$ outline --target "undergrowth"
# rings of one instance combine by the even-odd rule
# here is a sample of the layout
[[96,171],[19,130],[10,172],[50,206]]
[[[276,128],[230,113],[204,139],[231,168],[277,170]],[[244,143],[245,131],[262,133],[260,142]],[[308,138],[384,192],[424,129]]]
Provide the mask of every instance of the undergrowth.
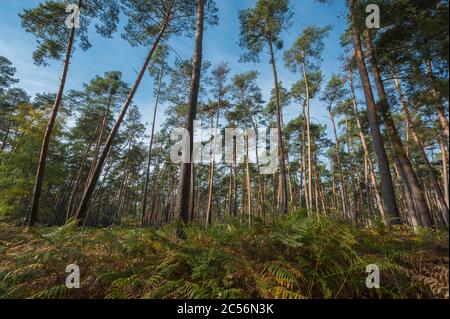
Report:
[[[53,228],[44,227],[28,230],[0,223],[0,298],[290,298],[298,299],[313,298],[448,298],[448,232],[443,230],[421,230],[418,234],[406,227],[378,227],[362,229],[354,225],[326,218],[306,218],[299,214],[292,214],[274,223],[255,222],[251,227],[234,222],[214,225],[207,229],[200,226],[189,226],[184,228],[185,240],[176,236],[176,225],[171,225],[157,230],[136,228],[78,229],[75,222],[70,222],[63,227]],[[66,267],[69,263],[80,266],[81,289],[69,289],[65,287]],[[368,264],[378,264],[381,274],[379,289],[368,289],[365,284]]]

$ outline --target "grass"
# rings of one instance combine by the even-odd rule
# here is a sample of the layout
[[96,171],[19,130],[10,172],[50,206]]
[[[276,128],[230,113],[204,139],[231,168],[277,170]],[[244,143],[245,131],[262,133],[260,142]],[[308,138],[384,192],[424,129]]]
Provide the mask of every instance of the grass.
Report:
[[[408,227],[377,227],[362,229],[354,225],[328,218],[310,219],[298,213],[272,223],[255,222],[252,226],[241,225],[236,222],[214,225],[207,229],[200,226],[189,226],[184,229],[187,239],[181,240],[175,235],[176,225],[170,225],[157,230],[129,227],[106,229],[78,229],[74,221],[57,228],[40,227],[29,230],[7,224],[0,224],[0,298],[290,298],[298,299],[311,298],[448,298],[448,230],[425,230],[415,233]],[[69,263],[80,266],[81,289],[69,289],[65,287],[66,267]],[[366,268],[370,264],[377,264],[381,270],[380,289],[369,289],[365,286]]]

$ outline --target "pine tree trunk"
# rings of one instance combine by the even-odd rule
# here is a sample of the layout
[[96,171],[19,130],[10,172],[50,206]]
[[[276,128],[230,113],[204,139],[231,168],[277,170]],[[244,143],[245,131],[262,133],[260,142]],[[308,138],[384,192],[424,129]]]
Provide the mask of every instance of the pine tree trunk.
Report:
[[76,215],[80,225],[82,225],[88,209],[90,199],[93,193],[100,175],[102,168],[116,135],[139,86],[146,71],[149,63],[152,58],[154,53],[170,22],[170,16],[168,16],[162,28],[154,42],[152,47],[147,56],[135,82],[122,108],[118,118],[111,131],[105,143],[104,147],[87,186],[84,192],[79,206]]
[[[216,141],[217,133],[219,122],[221,105],[221,101],[219,97],[218,105],[217,106],[215,123],[214,128],[214,135],[212,143],[212,157],[210,160],[210,172],[208,182],[208,194],[207,207],[205,217],[206,215],[206,222],[207,224],[211,224],[211,208],[212,204],[213,186],[213,182],[215,166],[216,146]],[[211,148],[210,150],[210,155],[211,153]]]
[[444,141],[442,137],[440,137],[440,142],[442,161],[442,178],[444,185],[444,189],[445,199],[448,207],[449,205],[449,182],[448,167],[448,163],[446,150]]
[[303,72],[305,85],[306,95],[306,117],[307,135],[307,139],[308,167],[308,182],[307,189],[308,193],[307,208],[308,210],[312,209],[312,178],[311,155],[311,140],[310,117],[310,106],[309,87],[306,70],[306,66],[307,65],[303,64]]
[[341,185],[340,189],[341,201],[342,208],[343,212],[343,215],[347,217],[348,218],[350,218],[347,208],[345,196],[346,191],[345,182],[344,176],[339,153],[339,141],[337,133],[336,126],[333,113],[331,111],[329,112],[332,123],[335,140],[335,153],[337,164],[338,171]]
[[104,115],[102,120],[100,124],[100,128],[96,145],[92,162],[89,172],[88,176],[87,181],[91,178],[92,174],[98,160],[98,158],[103,139],[107,121],[108,115],[109,117],[109,112],[112,102],[112,97],[113,99],[112,93],[110,93],[107,105],[105,109]]
[[269,42],[270,57],[272,66],[272,70],[274,79],[274,86],[276,102],[276,116],[278,135],[278,153],[280,170],[279,179],[279,196],[277,202],[278,209],[281,215],[283,215],[287,213],[288,206],[287,201],[287,188],[286,171],[284,155],[284,149],[282,132],[281,115],[281,106],[279,92],[279,85],[276,64],[272,41]]
[[390,168],[387,156],[379,126],[379,120],[368,73],[366,67],[364,56],[361,43],[360,34],[357,25],[357,19],[355,15],[356,9],[356,0],[350,0],[350,11],[352,23],[352,30],[355,54],[357,65],[360,75],[367,107],[369,123],[376,155],[377,155],[381,180],[381,188],[387,215],[387,220],[389,224],[398,224],[400,221],[400,217],[395,197],[395,195]]
[[87,160],[88,155],[91,149],[92,143],[90,143],[87,148],[82,160],[79,170],[77,174],[76,180],[72,190],[68,204],[67,203],[66,222],[71,217],[73,212],[71,211],[73,210],[72,206],[78,187],[80,183],[82,173]]
[[426,64],[426,76],[429,83],[430,88],[432,96],[434,99],[436,103],[436,105],[435,105],[438,115],[439,122],[442,130],[448,139],[449,137],[449,124],[448,119],[440,102],[440,100],[441,100],[434,83],[434,76],[432,70],[432,65],[430,61],[426,61],[425,66]]
[[152,157],[152,151],[154,138],[154,134],[156,122],[156,118],[158,105],[160,96],[162,79],[164,70],[162,66],[158,78],[158,86],[152,121],[152,127],[151,132],[148,152],[147,157],[147,163],[145,172],[144,191],[143,189],[142,204],[140,222],[141,228],[144,223],[146,210],[147,206],[147,198],[149,179],[150,173],[150,169]]
[[426,154],[421,140],[415,129],[409,110],[408,103],[402,91],[400,83],[394,68],[392,68],[393,75],[396,88],[399,95],[402,106],[402,110],[404,114],[410,130],[413,139],[416,144],[417,148],[422,159],[425,164],[426,168],[434,190],[439,210],[447,226],[448,226],[448,209],[447,204],[445,200],[444,195],[440,186],[436,175],[430,163]]
[[246,166],[246,176],[247,196],[247,207],[248,221],[250,225],[252,221],[252,202],[251,181],[250,177],[249,156],[249,149],[248,136],[246,132],[245,140],[246,154],[246,158],[245,162]]
[[[193,68],[190,87],[189,101],[189,105],[185,121],[185,128],[190,135],[189,140],[190,145],[189,150],[189,161],[192,162],[193,146],[193,122],[196,117],[201,71],[202,60],[203,42],[204,16],[204,0],[198,0],[197,25],[197,29],[195,39],[195,49],[193,61]],[[179,189],[178,196],[179,194],[178,202],[176,208],[175,214],[180,217],[182,221],[186,224],[189,222],[189,201],[193,194],[190,194],[191,163],[182,163],[180,172]]]
[[378,186],[375,174],[374,167],[366,140],[360,120],[359,115],[354,87],[353,82],[353,78],[351,69],[349,67],[349,83],[352,100],[353,108],[361,142],[364,151],[368,166],[368,175],[370,176],[371,182],[373,188],[381,218],[384,224],[387,224],[386,215],[384,208],[382,199],[382,195]]
[[418,213],[422,226],[429,227],[433,224],[431,217],[425,198],[421,189],[415,172],[409,159],[406,155],[403,145],[398,133],[391,115],[385,90],[384,85],[378,65],[375,53],[373,49],[372,41],[369,33],[366,29],[364,33],[367,47],[371,60],[372,74],[373,75],[377,90],[379,99],[378,108],[381,112],[386,128],[389,134],[389,138],[392,144],[394,153],[394,157],[397,157],[399,162],[399,169],[402,170],[405,178],[404,183],[407,183],[410,188],[412,197],[413,197],[417,213]]
[[[36,223],[38,216],[39,204],[42,188],[50,140],[53,129],[60,106],[63,95],[68,72],[73,47],[76,31],[75,24],[71,29],[67,48],[64,63],[63,70],[57,95],[53,107],[51,115],[44,134],[41,146],[37,171],[34,184],[33,195],[28,218],[28,224],[31,228]],[[81,4],[81,0],[78,0],[78,8]]]

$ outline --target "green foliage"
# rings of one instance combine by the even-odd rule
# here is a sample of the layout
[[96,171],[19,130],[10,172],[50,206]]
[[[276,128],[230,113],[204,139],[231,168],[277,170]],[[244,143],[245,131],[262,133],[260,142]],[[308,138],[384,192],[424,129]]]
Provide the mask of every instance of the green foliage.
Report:
[[[41,65],[46,65],[48,59],[61,59],[66,49],[71,29],[66,26],[66,21],[70,13],[66,13],[66,6],[71,3],[66,0],[48,0],[39,4],[36,8],[30,9],[25,9],[20,15],[22,26],[27,32],[33,33],[36,37],[38,46],[33,54],[33,58],[36,64]],[[86,50],[91,47],[88,38],[88,30],[91,22],[94,18],[99,22],[95,26],[98,33],[106,37],[111,37],[112,33],[116,31],[119,15],[119,0],[90,0],[88,1],[80,0],[76,2],[81,4],[80,15],[80,26],[76,31],[76,35],[79,40],[79,45],[81,49]]]
[[[69,221],[65,226],[56,228],[39,228],[30,233],[3,223],[0,227],[0,298],[225,298],[270,298],[293,299],[318,298],[440,298],[449,293],[444,284],[448,281],[448,232],[436,230],[423,230],[418,234],[405,227],[360,229],[353,225],[323,217],[308,218],[302,210],[275,222],[267,224],[257,221],[251,226],[232,221],[227,224],[215,224],[207,229],[197,226],[184,227],[186,239],[180,240],[175,234],[176,226],[167,226],[158,230],[127,228],[77,230],[76,221]],[[380,289],[370,290],[365,287],[365,269],[368,264],[376,264],[381,268],[382,284]],[[65,266],[72,263],[79,265],[81,272],[81,288],[72,290],[65,288]]]
[[279,50],[284,46],[280,36],[282,32],[287,30],[292,24],[292,20],[293,14],[291,10],[289,0],[258,0],[254,8],[250,8],[239,11],[240,27],[240,45],[245,51],[241,57],[241,61],[246,61],[259,62],[259,55],[267,44],[271,48],[274,44]]

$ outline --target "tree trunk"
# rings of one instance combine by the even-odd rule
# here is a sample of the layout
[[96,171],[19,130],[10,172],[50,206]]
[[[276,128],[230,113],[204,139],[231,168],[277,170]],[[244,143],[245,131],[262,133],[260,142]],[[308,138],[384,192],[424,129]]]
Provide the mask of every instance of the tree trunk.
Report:
[[206,215],[206,220],[207,224],[211,224],[211,208],[212,204],[213,186],[213,182],[215,166],[216,146],[217,132],[219,124],[220,113],[221,105],[221,100],[220,97],[217,105],[216,116],[216,121],[214,129],[213,145],[211,167],[210,177],[208,191],[208,197]]
[[346,190],[342,167],[339,152],[339,141],[336,128],[333,112],[329,111],[330,117],[332,122],[334,135],[335,137],[335,153],[337,162],[337,166],[339,174],[341,185],[340,189],[341,199],[343,214],[345,216],[350,219],[350,217],[347,211],[347,207],[345,197]]
[[252,202],[251,181],[250,177],[249,158],[249,148],[248,137],[247,132],[245,137],[246,151],[246,176],[247,196],[247,210],[249,224],[251,224],[252,220]]
[[362,84],[367,107],[368,118],[376,155],[377,155],[381,180],[381,188],[388,218],[387,217],[388,224],[396,224],[400,223],[400,217],[395,197],[395,193],[392,180],[388,159],[379,126],[379,120],[368,73],[366,67],[364,56],[361,43],[360,34],[356,23],[357,20],[355,14],[356,10],[355,5],[357,0],[350,0],[350,11],[352,22],[352,30],[355,54],[357,65],[359,71]]
[[154,108],[151,133],[147,158],[147,164],[146,166],[144,186],[142,201],[142,206],[140,220],[140,224],[142,228],[144,222],[147,204],[147,198],[149,179],[150,173],[150,169],[152,157],[152,152],[155,128],[157,111],[159,100],[161,89],[161,84],[164,70],[162,66],[158,78],[158,87],[157,91],[155,104]]
[[84,192],[76,214],[81,226],[83,223],[83,219],[85,218],[90,199],[93,193],[104,163],[106,158],[107,157],[113,141],[116,135],[139,86],[156,49],[168,26],[170,21],[170,16],[168,16],[165,21],[162,28],[154,42],[152,47],[148,54],[135,82],[132,89],[122,107],[120,114],[109,135],[105,143],[105,145],[86,188]]
[[404,181],[410,189],[415,203],[416,211],[419,215],[422,227],[430,227],[432,224],[431,216],[424,196],[420,188],[418,180],[411,163],[405,152],[403,145],[398,133],[391,115],[385,90],[383,81],[381,75],[369,32],[367,30],[364,32],[367,48],[371,59],[372,75],[373,75],[377,90],[379,99],[378,107],[381,112],[387,130],[389,134],[389,138],[393,147],[394,155],[399,159],[399,169],[403,170],[405,179]]
[[393,75],[396,88],[399,95],[402,106],[402,110],[404,114],[410,130],[413,139],[417,146],[420,155],[425,165],[435,193],[438,206],[441,214],[447,226],[448,224],[448,209],[447,204],[445,200],[444,195],[440,186],[436,175],[430,163],[426,154],[421,140],[415,129],[408,106],[409,104],[404,95],[403,94],[399,80],[395,71],[391,66]]
[[307,139],[308,167],[308,183],[307,188],[308,192],[307,201],[308,205],[308,210],[312,209],[312,178],[311,155],[311,140],[310,117],[310,105],[309,88],[306,70],[306,66],[303,62],[303,72],[305,84],[306,96],[306,117],[307,135]]
[[284,148],[282,135],[281,114],[282,111],[281,108],[279,92],[279,85],[277,72],[275,58],[274,54],[272,41],[270,41],[269,45],[272,68],[274,80],[276,101],[276,113],[278,136],[278,152],[280,169],[279,180],[279,184],[278,186],[280,194],[277,205],[280,213],[282,215],[286,214],[288,209],[287,205],[287,189],[286,172],[284,154]]
[[448,207],[449,205],[449,182],[448,167],[448,163],[446,150],[444,141],[442,137],[440,137],[441,154],[442,158],[442,177],[444,185],[444,189],[445,199]]
[[[55,100],[50,118],[45,131],[41,146],[37,172],[36,174],[31,205],[28,218],[28,224],[31,228],[36,223],[38,215],[39,203],[41,194],[47,158],[51,135],[61,103],[64,91],[67,76],[72,52],[76,30],[75,25],[71,29],[67,48],[65,58],[59,89]],[[78,0],[78,7],[80,7],[82,0]]]
[[355,117],[357,125],[362,146],[364,151],[368,166],[368,172],[375,195],[377,203],[381,218],[384,224],[388,224],[386,218],[386,214],[384,208],[382,199],[382,195],[378,186],[375,174],[374,167],[372,160],[363,130],[360,120],[356,97],[353,82],[353,78],[351,69],[349,67],[349,82],[350,90],[352,98],[353,109],[355,113]]
[[68,204],[67,203],[66,222],[72,215],[72,206],[81,178],[82,173],[87,160],[88,155],[91,149],[92,143],[92,141],[88,146],[82,160],[82,162],[79,169],[74,186],[72,190]]
[[426,64],[426,74],[429,84],[432,96],[434,99],[436,103],[436,108],[438,115],[439,122],[441,126],[442,131],[443,131],[447,138],[449,138],[449,123],[447,117],[441,104],[440,101],[441,100],[434,83],[434,76],[432,70],[432,65],[430,61],[428,61],[424,64]]
[[[189,138],[189,161],[192,162],[193,144],[193,121],[195,120],[196,116],[200,83],[202,59],[203,43],[204,15],[204,0],[198,0],[197,24],[197,28],[195,40],[195,49],[193,61],[193,68],[190,87],[189,102],[189,107],[186,115],[185,124],[185,128],[190,135]],[[190,194],[191,163],[182,163],[180,172],[179,189],[178,196],[179,194],[178,202],[175,213],[186,225],[189,221],[189,199],[194,194]]]

